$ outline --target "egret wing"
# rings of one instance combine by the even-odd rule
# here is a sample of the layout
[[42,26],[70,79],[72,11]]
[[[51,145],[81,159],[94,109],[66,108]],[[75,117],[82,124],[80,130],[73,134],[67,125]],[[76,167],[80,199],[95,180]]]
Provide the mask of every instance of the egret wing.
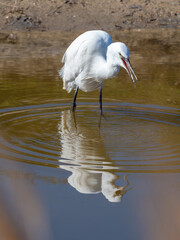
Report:
[[79,78],[88,79],[92,79],[93,77],[94,70],[94,66],[97,66],[97,59],[103,58],[106,59],[107,48],[108,46],[112,41],[110,35],[103,31],[90,31],[81,35],[73,41],[66,51],[62,59],[62,61],[64,64],[63,68],[61,69],[59,73],[63,80],[63,89],[66,89],[69,93],[72,89],[76,88],[76,79],[77,77],[79,83],[82,80]]

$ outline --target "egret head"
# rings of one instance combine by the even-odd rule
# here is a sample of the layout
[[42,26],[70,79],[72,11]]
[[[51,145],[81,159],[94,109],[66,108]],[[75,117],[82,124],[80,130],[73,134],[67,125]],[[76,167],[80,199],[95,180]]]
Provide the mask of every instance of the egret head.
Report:
[[115,44],[114,42],[114,46],[116,51],[119,55],[120,59],[120,66],[124,68],[128,73],[133,83],[135,83],[135,80],[138,80],[130,63],[129,56],[129,52],[128,48],[124,43],[120,42],[116,42]]

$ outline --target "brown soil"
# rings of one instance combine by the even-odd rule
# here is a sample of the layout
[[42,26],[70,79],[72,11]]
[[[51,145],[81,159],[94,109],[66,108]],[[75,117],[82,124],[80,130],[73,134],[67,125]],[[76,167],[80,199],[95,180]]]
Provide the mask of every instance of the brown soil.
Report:
[[30,0],[0,0],[0,31],[5,30],[36,30],[45,31],[49,30],[78,31],[82,31],[92,29],[99,29],[112,30],[138,28],[180,28],[180,1],[176,0],[100,0]]

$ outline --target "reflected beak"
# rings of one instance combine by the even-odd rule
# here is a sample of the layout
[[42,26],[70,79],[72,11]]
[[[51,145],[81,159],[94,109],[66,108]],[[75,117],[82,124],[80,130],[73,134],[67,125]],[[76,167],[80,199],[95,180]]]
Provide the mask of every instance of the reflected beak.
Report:
[[138,80],[130,63],[129,59],[123,58],[122,57],[123,64],[124,62],[124,67],[128,73],[134,85],[135,81],[137,81]]

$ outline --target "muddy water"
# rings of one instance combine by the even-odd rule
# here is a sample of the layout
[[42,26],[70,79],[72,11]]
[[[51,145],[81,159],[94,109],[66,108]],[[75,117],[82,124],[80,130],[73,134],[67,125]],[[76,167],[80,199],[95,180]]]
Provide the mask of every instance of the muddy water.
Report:
[[[179,208],[180,138],[180,72],[179,43],[175,38],[165,42],[159,40],[165,37],[144,39],[143,46],[141,38],[135,43],[130,39],[126,41],[130,49],[131,62],[140,81],[133,87],[125,71],[121,70],[117,78],[106,82],[103,91],[103,105],[105,118],[100,119],[98,107],[98,92],[86,93],[80,92],[77,99],[77,108],[74,114],[70,111],[70,103],[74,94],[68,94],[62,90],[62,84],[57,72],[60,67],[60,60],[65,49],[70,41],[68,37],[61,34],[50,44],[44,40],[37,44],[31,42],[30,46],[21,42],[15,44],[1,43],[0,72],[0,175],[1,183],[24,181],[34,189],[44,205],[52,235],[52,239],[58,239],[63,236],[63,239],[112,239],[121,235],[123,239],[169,239],[173,234],[173,239],[178,239],[180,216]],[[63,43],[60,47],[58,43],[62,38]]]

